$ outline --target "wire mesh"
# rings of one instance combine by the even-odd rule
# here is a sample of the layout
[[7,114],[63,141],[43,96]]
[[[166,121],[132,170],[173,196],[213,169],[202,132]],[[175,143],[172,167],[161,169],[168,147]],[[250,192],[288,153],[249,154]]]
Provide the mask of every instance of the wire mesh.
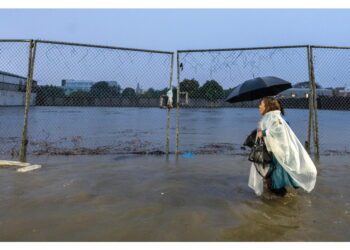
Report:
[[[26,78],[28,73],[29,42],[12,40],[13,41],[0,41],[0,159],[12,159],[17,158],[21,141],[21,135],[23,126],[24,112]],[[31,102],[33,105],[35,98],[35,94],[32,98]]]
[[[259,100],[236,103],[232,104],[225,102],[225,98],[231,93],[233,88],[249,79],[266,76],[276,76],[292,83],[293,88],[280,93],[278,97],[286,111],[286,118],[302,143],[307,141],[309,108],[309,79],[307,47],[299,46],[284,48],[267,48],[196,51],[179,51],[180,93],[181,112],[180,133],[180,152],[194,150],[198,153],[224,152],[242,154],[242,145],[245,139],[256,126],[260,118],[258,108]],[[225,109],[212,109],[214,108],[227,108]]]
[[[166,113],[158,108],[160,96],[166,93],[170,85],[171,62],[173,53],[119,48],[43,41],[37,41],[33,78],[35,82],[31,92],[34,97],[34,104],[30,109],[28,127],[28,153],[37,155],[48,154],[95,154],[118,153],[139,153],[160,152],[164,151],[166,128]],[[8,53],[7,58],[18,57],[14,54]]]
[[317,85],[317,101],[320,147],[321,151],[325,154],[329,154],[350,153],[350,130],[349,126],[350,108],[350,48],[330,48],[314,47],[313,49],[315,78]]
[[[173,52],[153,51],[45,41],[37,41],[28,131],[29,146],[28,154],[93,154],[116,153],[162,153],[165,143],[169,146],[169,140],[165,141],[165,135],[175,137],[175,121],[170,119],[175,110],[166,112],[159,108],[161,97],[166,99],[167,91],[172,88],[174,99],[173,104],[177,103],[177,87],[172,87]],[[180,150],[201,153],[242,153],[242,144],[246,136],[255,128],[260,116],[258,110],[258,100],[231,104],[224,101],[235,86],[249,79],[264,76],[276,76],[293,83],[292,88],[278,94],[279,99],[286,110],[286,118],[302,143],[306,142],[308,136],[309,102],[310,97],[307,46],[280,47],[218,50],[178,51],[179,94],[181,111],[180,134]],[[349,132],[347,119],[350,108],[350,93],[348,83],[350,49],[344,48],[311,46],[313,53],[314,70],[317,88],[317,101],[321,154],[349,152]],[[0,40],[0,158],[14,158],[18,155],[23,125],[26,82],[28,73],[29,40]],[[171,124],[171,132],[165,128],[166,124]]]

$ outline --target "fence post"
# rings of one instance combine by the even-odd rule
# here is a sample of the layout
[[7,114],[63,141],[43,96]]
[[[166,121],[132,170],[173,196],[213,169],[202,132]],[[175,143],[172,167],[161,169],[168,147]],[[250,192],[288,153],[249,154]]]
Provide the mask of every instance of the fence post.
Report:
[[[309,44],[308,49],[308,57],[309,79],[309,83],[311,95],[309,99],[309,107],[310,111],[309,120],[309,129],[310,131],[312,125],[313,136],[314,146],[316,161],[319,161],[319,143],[318,126],[317,105],[317,98],[316,85],[314,72],[313,55],[312,47]],[[309,137],[311,140],[311,136],[309,133]],[[311,117],[311,122],[310,119],[310,115]],[[309,143],[310,145],[310,140]]]
[[[169,154],[169,150],[170,132],[170,125],[171,113],[171,109],[172,108],[168,107],[168,115],[167,124],[166,141],[166,156],[170,155]],[[172,92],[172,87],[173,73],[174,59],[174,55],[173,53],[171,58],[170,79],[170,89]]]
[[305,143],[306,149],[309,153],[310,155],[311,151],[311,138],[313,119],[313,91],[311,71],[311,67],[310,50],[310,46],[307,46],[307,56],[308,64],[309,82],[309,93],[308,97],[309,109],[308,130],[308,133],[307,142]]
[[179,118],[180,100],[180,74],[179,57],[179,53],[177,50],[177,91],[176,108],[176,143],[175,154],[178,155],[179,151]]
[[36,49],[36,41],[31,40],[29,46],[29,57],[28,70],[26,86],[25,108],[24,117],[24,123],[22,133],[22,138],[20,151],[19,155],[19,159],[22,163],[26,161],[27,148],[28,142],[27,136],[28,124],[28,116],[29,112],[31,95],[34,64]]
[[313,53],[313,49],[310,45],[310,50],[311,68],[311,73],[313,85],[314,94],[313,97],[314,115],[314,143],[315,147],[316,161],[319,161],[320,154],[319,149],[319,140],[318,123],[318,119],[317,108],[318,110],[317,103],[317,97],[316,84],[314,72]]

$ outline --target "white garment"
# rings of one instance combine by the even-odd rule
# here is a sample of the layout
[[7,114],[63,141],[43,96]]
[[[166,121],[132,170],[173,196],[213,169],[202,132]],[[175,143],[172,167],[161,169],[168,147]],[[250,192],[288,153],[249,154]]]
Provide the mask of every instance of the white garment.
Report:
[[262,195],[263,191],[263,178],[257,171],[254,165],[254,163],[251,164],[249,179],[248,182],[248,186],[253,189],[258,196]]
[[[281,116],[279,110],[271,111],[265,114],[259,123],[258,130],[265,130],[267,135],[263,137],[268,151],[272,152],[278,161],[284,169],[298,185],[308,192],[312,191],[316,182],[317,170],[312,160],[292,130],[286,122]],[[261,195],[263,190],[263,179],[257,172],[253,164],[252,163],[248,184],[254,190],[257,195]]]

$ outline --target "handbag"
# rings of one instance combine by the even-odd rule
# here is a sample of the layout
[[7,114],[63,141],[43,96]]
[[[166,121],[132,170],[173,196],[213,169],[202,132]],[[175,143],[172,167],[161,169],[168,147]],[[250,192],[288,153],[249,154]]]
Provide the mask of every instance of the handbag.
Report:
[[255,143],[256,139],[257,129],[256,129],[252,131],[247,137],[244,143],[243,142],[243,146],[249,146],[247,147],[252,148]]
[[268,152],[265,144],[263,139],[258,137],[255,142],[253,146],[249,155],[248,160],[254,163],[264,164],[263,165],[273,162],[272,161],[272,155]]

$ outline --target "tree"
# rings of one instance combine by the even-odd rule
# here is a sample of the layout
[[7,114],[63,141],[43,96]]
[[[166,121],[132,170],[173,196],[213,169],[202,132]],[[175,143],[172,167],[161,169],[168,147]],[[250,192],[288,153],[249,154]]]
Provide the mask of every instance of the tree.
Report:
[[63,97],[65,96],[64,89],[60,87],[51,85],[47,86],[37,86],[35,89],[36,94],[37,92],[37,96],[52,97]]
[[36,92],[36,103],[39,105],[43,104],[47,98],[65,97],[64,89],[60,87],[51,85],[47,86],[37,86],[33,88],[33,92]]
[[118,84],[118,86],[111,86],[110,89],[110,93],[111,97],[116,97],[120,96],[121,92],[121,88]]
[[174,86],[172,90],[173,92],[173,105],[176,105],[177,101],[177,88],[175,87]]
[[114,97],[118,97],[120,94],[120,87],[113,86],[109,86],[108,82],[104,81],[101,81],[96,83],[91,87],[90,92],[91,96],[96,97],[103,98]]
[[207,81],[199,90],[201,92],[201,96],[202,96],[207,100],[212,102],[222,98],[224,97],[224,91],[221,85],[214,80],[209,80],[211,81]]
[[101,81],[103,82],[98,82],[93,85],[90,90],[91,96],[96,97],[107,97],[105,96],[109,95],[109,91],[110,89],[107,82]]
[[157,91],[156,91],[152,88],[150,88],[142,95],[146,98],[154,98],[158,97],[157,95]]
[[73,92],[68,96],[73,97],[81,98],[84,97],[91,97],[91,96],[90,92],[80,90],[78,91]]
[[183,92],[188,92],[188,94],[190,98],[194,98],[199,97],[199,93],[198,92],[200,84],[194,79],[188,80],[190,79],[185,79],[181,82],[180,83],[180,91]]
[[134,89],[132,88],[125,88],[122,93],[122,96],[130,99],[135,98],[136,98],[136,93]]

